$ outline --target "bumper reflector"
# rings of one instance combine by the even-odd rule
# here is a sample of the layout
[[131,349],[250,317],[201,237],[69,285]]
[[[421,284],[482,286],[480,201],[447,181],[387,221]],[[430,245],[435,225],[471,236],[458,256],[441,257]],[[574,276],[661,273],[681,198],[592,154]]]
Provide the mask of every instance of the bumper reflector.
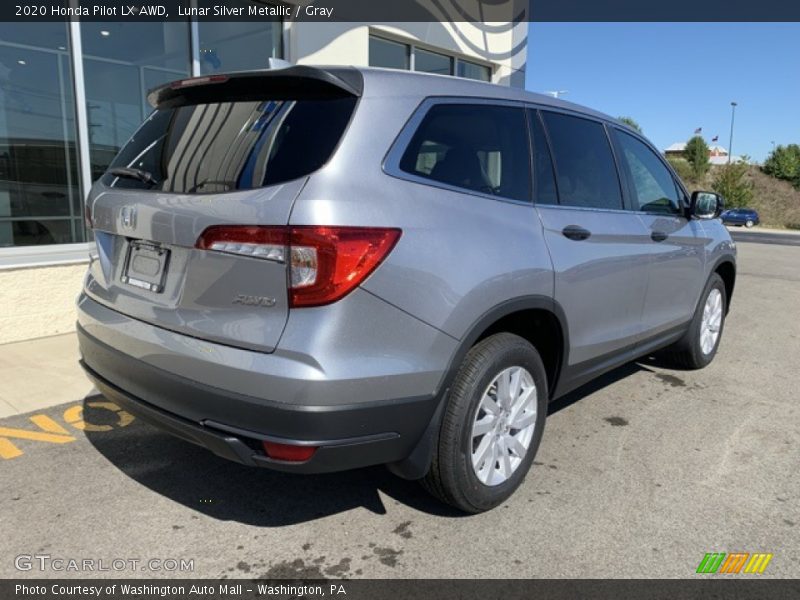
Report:
[[263,441],[263,447],[268,457],[273,459],[294,462],[303,462],[308,460],[313,456],[317,449],[315,446],[304,446],[274,443],[276,442]]

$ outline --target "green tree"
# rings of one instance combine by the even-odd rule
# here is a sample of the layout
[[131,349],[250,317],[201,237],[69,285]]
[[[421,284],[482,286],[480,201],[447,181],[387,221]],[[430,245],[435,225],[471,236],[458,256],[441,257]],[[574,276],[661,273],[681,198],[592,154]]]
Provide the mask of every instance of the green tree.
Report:
[[[685,159],[672,156],[666,158],[680,178],[687,184],[693,180],[693,172],[691,167]],[[687,185],[687,187],[692,187],[691,185]]]
[[762,169],[765,173],[774,177],[792,182],[796,187],[800,187],[800,145],[796,144],[790,144],[786,146],[780,145],[773,150],[764,163]]
[[712,190],[723,196],[727,208],[747,207],[753,199],[753,184],[746,176],[749,168],[746,163],[740,162],[725,165],[716,170],[715,176],[712,185]]
[[687,143],[684,152],[684,157],[692,169],[692,173],[696,179],[701,178],[710,169],[709,156],[709,148],[704,139],[700,136],[693,136]]
[[625,116],[618,117],[618,121],[630,127],[636,131],[641,134],[642,130],[640,126],[637,121],[636,121],[631,117]]

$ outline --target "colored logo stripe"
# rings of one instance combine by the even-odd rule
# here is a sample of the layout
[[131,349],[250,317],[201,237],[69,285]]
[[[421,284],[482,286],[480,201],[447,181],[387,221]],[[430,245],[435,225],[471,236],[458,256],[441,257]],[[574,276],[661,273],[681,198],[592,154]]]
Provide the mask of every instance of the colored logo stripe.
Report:
[[720,573],[738,573],[744,565],[750,553],[730,553],[720,569]]
[[703,559],[697,569],[696,573],[716,573],[727,553],[706,553]]
[[774,555],[770,553],[756,553],[758,554],[753,554],[744,571],[746,573],[755,573],[762,574]]

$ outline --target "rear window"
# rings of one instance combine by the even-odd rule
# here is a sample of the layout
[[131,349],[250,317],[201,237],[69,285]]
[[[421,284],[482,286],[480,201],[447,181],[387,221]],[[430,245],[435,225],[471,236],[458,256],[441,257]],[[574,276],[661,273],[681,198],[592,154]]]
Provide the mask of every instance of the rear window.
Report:
[[[316,100],[242,101],[198,104],[155,110],[118,154],[101,180],[109,187],[192,194],[218,193],[249,189],[282,183],[307,175],[321,167],[330,157],[343,134],[355,107],[356,97]],[[122,168],[137,170],[138,177],[114,175],[113,170]]]
[[499,106],[444,103],[434,106],[427,113],[413,137],[400,162],[400,168],[407,173],[463,189],[524,201],[530,201],[530,164],[525,115],[522,108]]

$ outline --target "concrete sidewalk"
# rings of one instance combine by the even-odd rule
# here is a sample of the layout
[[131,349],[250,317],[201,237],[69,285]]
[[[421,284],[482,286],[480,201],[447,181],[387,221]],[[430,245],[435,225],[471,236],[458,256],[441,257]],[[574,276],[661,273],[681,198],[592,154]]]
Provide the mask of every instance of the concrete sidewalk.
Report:
[[69,402],[73,402],[97,393],[78,364],[79,355],[77,337],[75,333],[61,335],[0,345],[0,418],[21,414]]

